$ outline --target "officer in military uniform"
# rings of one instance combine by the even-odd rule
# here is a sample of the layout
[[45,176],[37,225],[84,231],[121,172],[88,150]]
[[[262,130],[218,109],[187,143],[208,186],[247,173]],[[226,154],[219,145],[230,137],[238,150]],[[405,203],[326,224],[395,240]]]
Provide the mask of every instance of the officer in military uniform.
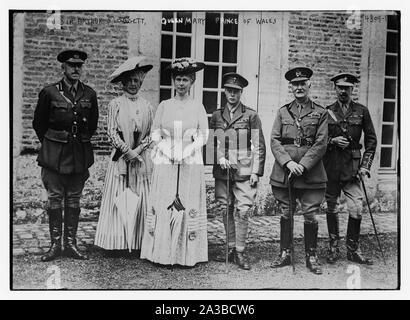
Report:
[[[215,179],[215,197],[223,212],[225,229],[229,248],[229,261],[234,262],[242,269],[249,270],[250,266],[244,253],[247,235],[249,215],[253,207],[256,196],[258,180],[263,174],[266,154],[264,138],[260,119],[256,111],[242,104],[240,100],[243,89],[248,85],[248,81],[242,76],[236,73],[225,73],[222,78],[227,102],[225,106],[213,113],[210,123],[210,129],[214,130],[214,136],[210,135],[209,141],[215,149],[216,156],[213,168],[213,175]],[[235,229],[234,210],[237,214],[236,228]],[[227,187],[227,179],[229,179],[229,191]],[[230,211],[227,216],[227,206]],[[228,167],[230,174],[228,178]],[[216,145],[213,144],[216,139]]]
[[[370,169],[374,157],[377,141],[373,124],[368,110],[365,106],[353,101],[351,97],[354,85],[358,80],[353,74],[343,73],[330,78],[334,83],[338,100],[328,107],[328,118],[329,134],[327,151],[323,160],[326,168],[328,179],[326,194],[327,208],[327,222],[330,241],[327,262],[334,263],[339,257],[339,225],[337,207],[337,200],[342,190],[345,194],[349,215],[346,240],[348,260],[363,264],[369,264],[373,262],[362,255],[359,248],[359,240],[363,195],[357,174],[370,177]],[[360,151],[362,147],[359,142],[363,131],[365,150],[362,158]]]
[[[314,274],[321,274],[322,270],[316,254],[318,229],[318,223],[315,216],[319,211],[321,203],[324,198],[327,177],[322,161],[327,145],[327,114],[325,109],[311,100],[308,95],[310,87],[310,79],[313,73],[311,69],[304,67],[290,69],[285,76],[296,99],[285,105],[280,108],[274,121],[271,137],[271,147],[275,160],[270,180],[273,194],[280,204],[281,215],[280,224],[280,254],[278,259],[273,263],[272,267],[282,267],[291,264],[290,250],[291,246],[291,228],[290,209],[295,210],[297,197],[300,201],[304,217],[304,235],[306,258],[306,265]],[[290,201],[288,186],[290,179],[291,183],[292,198]]]
[[96,131],[98,119],[98,108],[96,92],[92,88],[79,81],[83,64],[87,58],[87,54],[79,50],[65,50],[58,54],[57,60],[62,63],[63,79],[56,83],[47,86],[41,90],[34,114],[33,127],[41,143],[37,160],[42,169],[41,174],[42,180],[48,195],[48,210],[51,245],[49,251],[41,257],[41,261],[50,261],[61,255],[62,249],[61,245],[62,231],[62,202],[64,199],[64,255],[79,259],[87,259],[87,256],[79,251],[76,245],[76,235],[80,211],[80,199],[85,182],[89,176],[88,168],[94,163],[92,146],[90,141],[91,137]]

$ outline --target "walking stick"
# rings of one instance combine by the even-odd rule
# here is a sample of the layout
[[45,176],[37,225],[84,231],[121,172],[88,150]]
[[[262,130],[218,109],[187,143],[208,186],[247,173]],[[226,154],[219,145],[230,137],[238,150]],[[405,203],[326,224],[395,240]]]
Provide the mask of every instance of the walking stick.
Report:
[[292,185],[291,187],[292,181],[292,174],[290,171],[287,177],[288,181],[289,203],[290,221],[291,219],[290,228],[290,235],[291,239],[290,240],[291,260],[292,267],[293,273],[295,273],[294,254],[294,234],[293,236],[294,230],[294,215],[292,201]]
[[376,227],[373,216],[368,198],[366,189],[364,181],[361,175],[359,173],[358,175],[361,182],[365,197],[372,223],[376,238],[376,239],[378,243],[379,249],[381,253],[385,266],[386,264],[386,262],[384,254],[378,235]]
[[230,192],[230,169],[231,168],[227,167],[227,197],[226,216],[226,236],[225,261],[225,272],[228,273],[228,265],[229,245],[229,223],[228,225],[229,217],[229,208],[230,202],[229,204]]

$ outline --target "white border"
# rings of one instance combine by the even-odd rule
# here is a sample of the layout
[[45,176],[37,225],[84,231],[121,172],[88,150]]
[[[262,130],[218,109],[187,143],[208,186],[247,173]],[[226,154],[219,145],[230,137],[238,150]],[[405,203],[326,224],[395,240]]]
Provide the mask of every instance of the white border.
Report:
[[[410,233],[408,232],[410,218],[409,197],[401,197],[401,290],[391,291],[329,291],[325,290],[313,291],[258,291],[254,290],[244,291],[112,291],[63,291],[55,292],[41,291],[41,295],[37,292],[17,292],[9,290],[10,271],[9,266],[9,205],[10,193],[8,180],[9,170],[9,158],[5,150],[9,150],[9,119],[6,115],[9,109],[9,94],[8,90],[9,74],[9,51],[9,38],[8,9],[32,9],[36,8],[70,10],[113,10],[113,2],[107,1],[99,1],[95,4],[90,1],[74,0],[67,2],[38,0],[34,2],[14,0],[2,2],[0,24],[2,49],[0,53],[2,82],[0,87],[2,112],[0,127],[1,147],[2,152],[1,163],[3,181],[1,185],[0,200],[2,207],[0,218],[0,255],[1,259],[0,270],[0,299],[129,299],[148,300],[167,299],[190,300],[224,299],[247,300],[320,299],[328,300],[333,299],[410,299],[409,274],[410,267],[409,258]],[[326,1],[299,1],[276,3],[258,0],[248,1],[232,1],[228,4],[219,0],[209,0],[196,3],[189,1],[166,1],[150,2],[149,7],[137,5],[134,1],[118,0],[115,3],[115,10],[194,10],[306,10],[401,10],[402,16],[401,32],[402,36],[401,50],[401,88],[407,88],[409,71],[407,61],[409,24],[407,19],[409,15],[408,4],[398,0],[365,2],[363,1],[344,1],[343,3]],[[401,125],[401,186],[402,194],[407,191],[409,187],[407,158],[409,160],[407,140],[402,138],[407,136],[409,127]],[[410,119],[408,112],[409,101],[405,89],[401,91],[401,124],[405,123]]]

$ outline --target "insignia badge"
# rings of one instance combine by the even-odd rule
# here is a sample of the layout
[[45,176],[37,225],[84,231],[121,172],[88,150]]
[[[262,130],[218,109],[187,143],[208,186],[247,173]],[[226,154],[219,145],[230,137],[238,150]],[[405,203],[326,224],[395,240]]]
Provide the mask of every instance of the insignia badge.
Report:
[[296,77],[302,77],[303,74],[302,73],[300,70],[296,70]]
[[237,78],[235,76],[233,79],[233,83],[237,83]]
[[193,231],[191,232],[190,232],[188,237],[190,241],[191,240],[192,241],[196,239],[196,233],[197,232]]
[[198,212],[194,209],[191,209],[189,212],[189,216],[193,218],[196,217],[197,213]]

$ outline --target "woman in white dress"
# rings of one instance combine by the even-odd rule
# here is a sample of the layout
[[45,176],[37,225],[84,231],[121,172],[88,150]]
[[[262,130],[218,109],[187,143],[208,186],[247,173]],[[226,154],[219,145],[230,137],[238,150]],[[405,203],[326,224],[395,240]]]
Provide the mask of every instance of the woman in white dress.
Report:
[[[147,201],[150,188],[150,181],[152,170],[150,133],[155,111],[149,102],[137,95],[146,74],[154,66],[142,64],[144,56],[131,57],[119,67],[110,77],[112,83],[122,82],[124,93],[113,100],[108,104],[108,124],[107,133],[114,148],[111,155],[106,174],[99,218],[95,238],[95,245],[107,250],[140,250],[145,218],[147,210]],[[135,205],[135,212],[133,212],[134,221],[125,221],[124,209],[118,208],[125,205],[116,199],[123,193],[127,185],[137,196],[138,200]],[[128,229],[130,222],[132,227]],[[119,251],[107,251],[113,253]]]
[[[161,102],[157,109],[152,129],[152,139],[156,145],[153,154],[154,165],[150,198],[141,252],[141,257],[156,263],[167,265],[174,265],[193,266],[199,262],[206,262],[208,258],[207,233],[206,198],[204,167],[202,157],[202,146],[206,143],[208,131],[207,115],[204,106],[190,97],[190,89],[195,80],[195,72],[204,68],[204,64],[195,61],[189,58],[181,58],[175,60],[170,67],[176,93],[175,97]],[[170,206],[176,198],[177,190],[183,209],[179,206]]]

